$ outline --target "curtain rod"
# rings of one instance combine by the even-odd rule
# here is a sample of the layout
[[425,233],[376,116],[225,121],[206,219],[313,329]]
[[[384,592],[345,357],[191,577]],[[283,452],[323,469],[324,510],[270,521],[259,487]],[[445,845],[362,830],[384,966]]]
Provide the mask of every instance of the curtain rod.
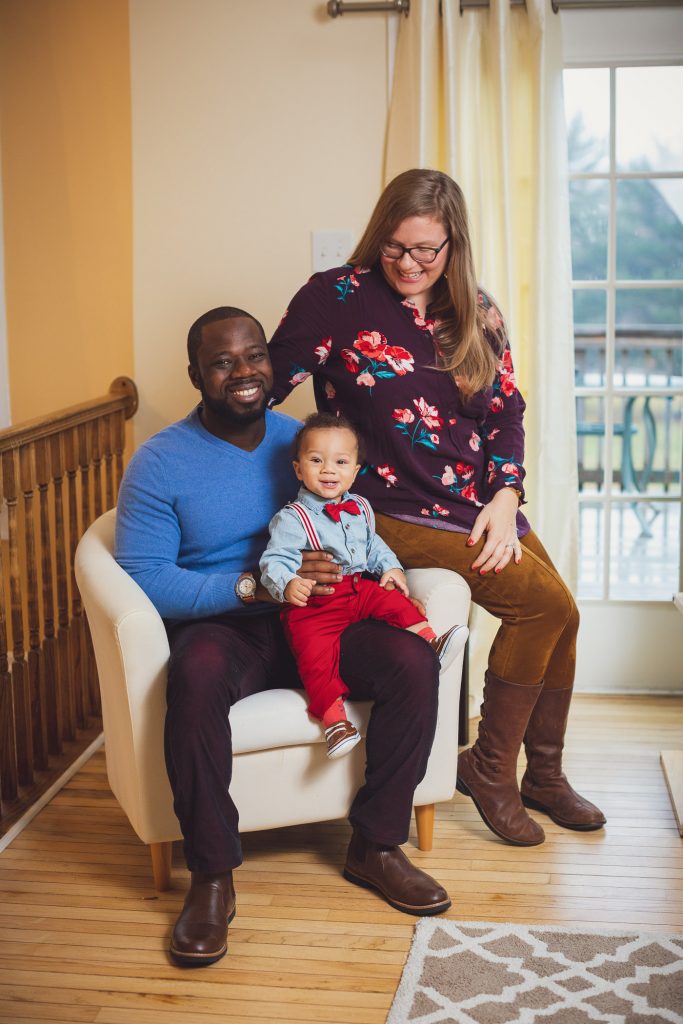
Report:
[[[554,13],[564,9],[619,9],[632,8],[677,7],[683,6],[683,0],[551,0]],[[409,14],[410,8],[410,0],[386,0],[386,2],[347,2],[347,0],[328,0],[327,13],[332,19],[347,13],[368,13],[375,12]],[[489,0],[460,0],[460,13],[467,9],[475,9],[489,7]],[[524,6],[526,0],[510,0],[510,6]]]

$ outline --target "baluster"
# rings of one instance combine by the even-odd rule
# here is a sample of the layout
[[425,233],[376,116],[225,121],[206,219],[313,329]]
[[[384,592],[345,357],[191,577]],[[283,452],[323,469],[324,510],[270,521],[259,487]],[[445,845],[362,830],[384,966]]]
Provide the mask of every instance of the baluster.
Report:
[[30,716],[31,706],[27,664],[24,649],[24,630],[17,514],[17,481],[16,452],[11,449],[3,453],[2,460],[3,483],[8,513],[11,627],[13,644],[13,661],[11,670],[17,759],[18,780],[20,785],[30,785],[33,781],[33,763],[32,732]]
[[[102,459],[101,442],[100,421],[97,418],[88,424],[92,454],[93,482],[93,496],[94,500],[93,513],[90,522],[102,515],[103,511],[102,490]],[[85,523],[83,528],[86,528]]]
[[101,441],[104,463],[105,506],[105,510],[113,509],[115,502],[114,479],[113,450],[113,415],[109,414],[101,420]]
[[55,631],[55,611],[56,597],[52,558],[53,545],[51,536],[49,491],[50,475],[49,442],[45,439],[39,439],[35,445],[35,464],[36,478],[39,494],[43,628],[43,655],[41,661],[41,685],[46,695],[46,716],[48,751],[52,755],[61,755],[63,722],[62,709],[62,683]]
[[18,791],[17,758],[12,682],[8,664],[8,647],[5,608],[5,577],[3,566],[2,546],[0,543],[0,586],[3,590],[0,594],[0,799],[6,803],[16,799]]
[[36,530],[33,507],[35,484],[33,462],[33,444],[25,444],[19,450],[20,485],[23,496],[24,550],[26,562],[26,597],[29,630],[28,677],[31,710],[33,761],[35,770],[46,770],[48,766],[46,707],[44,675],[41,682],[41,664],[42,660],[39,603],[39,585],[36,552]]
[[91,439],[87,424],[79,424],[77,429],[78,445],[78,457],[80,469],[81,495],[81,520],[83,532],[87,529],[93,519],[92,510],[93,504],[90,485]]
[[114,462],[114,501],[116,502],[118,495],[118,491],[123,474],[123,454],[125,446],[125,421],[124,412],[120,410],[113,414],[113,440]]
[[[81,490],[81,523],[84,532],[94,519],[93,509],[96,499],[93,493],[97,491],[97,479],[91,479],[92,444],[93,436],[89,424],[85,423],[79,425],[77,429],[78,443],[78,456],[80,468]],[[88,688],[89,705],[93,714],[99,715],[99,695],[94,654],[88,629],[86,635],[87,640],[85,648],[86,666],[85,670]]]
[[63,435],[64,463],[66,473],[69,517],[68,528],[69,543],[68,550],[68,570],[71,599],[71,609],[69,631],[69,660],[74,692],[76,721],[78,728],[84,729],[88,727],[87,706],[87,672],[82,641],[82,607],[74,573],[74,560],[76,547],[80,536],[78,516],[77,471],[78,467],[76,427],[65,431]]
[[62,684],[61,690],[62,704],[62,739],[72,740],[76,738],[75,685],[70,669],[69,646],[69,622],[68,589],[66,561],[67,546],[64,513],[63,485],[64,465],[61,434],[56,434],[50,437],[52,467],[54,486],[55,518],[55,555],[57,582],[57,597],[58,629],[57,640],[59,663],[59,671]]

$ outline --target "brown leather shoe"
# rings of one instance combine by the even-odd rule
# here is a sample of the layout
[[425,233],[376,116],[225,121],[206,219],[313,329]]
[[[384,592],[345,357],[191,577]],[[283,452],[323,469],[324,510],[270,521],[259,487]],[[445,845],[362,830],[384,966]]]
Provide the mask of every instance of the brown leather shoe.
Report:
[[602,828],[606,822],[605,816],[600,809],[574,791],[563,772],[561,761],[572,691],[572,687],[559,690],[543,690],[530,717],[524,738],[528,765],[520,786],[521,795],[524,805],[547,814],[556,824],[569,829],[580,831],[590,831]]
[[487,671],[477,740],[473,746],[459,755],[456,786],[459,792],[471,797],[485,824],[500,838],[514,845],[531,846],[541,844],[545,838],[544,830],[529,817],[522,803],[517,782],[516,769],[518,755],[529,718],[542,689],[542,685],[524,685],[508,682]]
[[231,871],[221,875],[209,875],[193,872],[191,876],[191,885],[186,897],[183,909],[176,923],[171,940],[170,955],[177,965],[197,967],[208,965],[221,959],[227,951],[227,938],[228,926],[235,914],[235,895]]
[[343,873],[346,879],[359,886],[376,890],[393,907],[402,912],[418,916],[428,916],[443,913],[451,906],[451,901],[446,892],[433,878],[413,865],[398,846],[386,846],[366,839],[354,828]]

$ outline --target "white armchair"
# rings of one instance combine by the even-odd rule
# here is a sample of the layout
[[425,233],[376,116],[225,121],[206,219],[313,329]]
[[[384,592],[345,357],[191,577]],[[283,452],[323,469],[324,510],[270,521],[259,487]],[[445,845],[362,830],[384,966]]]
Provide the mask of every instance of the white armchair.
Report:
[[[91,630],[100,684],[107,770],[110,787],[141,841],[150,845],[155,885],[160,892],[170,885],[171,842],[181,837],[164,762],[163,740],[168,643],[164,625],[156,609],[136,583],[114,560],[115,509],[104,514],[89,527],[78,545],[75,564],[76,577]],[[240,813],[240,829],[244,832],[344,817],[362,780],[365,760],[364,741],[344,758],[328,761],[321,728],[307,716],[304,691],[277,689],[253,695],[238,702],[231,711],[234,759],[231,793]],[[419,846],[424,851],[432,848],[434,803],[450,799],[455,788],[457,752],[458,710],[463,655],[441,677],[437,729],[426,775],[414,794]],[[443,569],[422,569],[408,572],[411,592],[424,603],[430,623],[438,635],[457,622],[468,622],[470,591],[462,577]],[[348,702],[348,715],[364,737],[372,704]]]

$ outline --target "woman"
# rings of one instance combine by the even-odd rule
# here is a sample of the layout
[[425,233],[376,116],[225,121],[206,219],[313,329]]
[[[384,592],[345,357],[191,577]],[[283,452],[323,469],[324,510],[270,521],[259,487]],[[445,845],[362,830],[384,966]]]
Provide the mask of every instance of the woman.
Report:
[[[477,742],[459,756],[457,788],[472,798],[487,826],[502,839],[524,847],[541,843],[545,832],[525,811],[525,805],[548,814],[558,825],[577,830],[594,830],[606,823],[601,811],[572,790],[561,769],[561,756],[573,684],[578,613],[571,595],[518,506],[523,503],[524,402],[517,388],[503,319],[490,297],[476,285],[463,192],[449,176],[437,171],[414,169],[397,176],[384,190],[348,266],[314,275],[295,297],[269,345],[276,381],[274,402],[282,401],[292,388],[313,374],[317,408],[346,415],[359,426],[367,442],[367,464],[355,487],[374,505],[378,532],[407,568],[438,566],[455,570],[469,582],[473,600],[502,621],[489,656]],[[523,741],[528,763],[520,788],[516,780],[516,761]]]

